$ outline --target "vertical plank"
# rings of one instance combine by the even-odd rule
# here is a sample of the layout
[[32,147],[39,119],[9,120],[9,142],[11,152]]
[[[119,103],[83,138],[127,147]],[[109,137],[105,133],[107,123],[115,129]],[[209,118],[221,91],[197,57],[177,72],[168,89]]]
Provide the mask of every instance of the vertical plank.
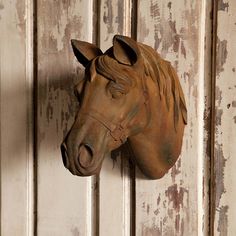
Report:
[[94,187],[92,177],[87,177],[83,178],[75,176],[65,169],[62,163],[60,151],[60,144],[71,126],[78,108],[76,99],[73,92],[75,84],[83,77],[84,70],[76,60],[71,49],[70,40],[73,38],[92,42],[93,24],[93,1],[89,0],[51,1],[37,0],[37,10],[38,70],[37,83],[38,81],[37,118],[37,165],[38,183],[37,194],[38,192],[37,207],[38,219],[37,232],[39,236],[55,235],[59,236],[72,235],[80,235],[89,236],[94,234],[93,227],[93,205],[92,207]]
[[214,151],[215,157],[214,161],[215,193],[214,226],[214,235],[226,236],[228,235],[236,235],[236,227],[235,223],[236,213],[235,205],[236,193],[235,183],[234,183],[236,176],[235,171],[236,161],[235,156],[236,150],[235,146],[236,140],[236,82],[235,78],[236,74],[236,61],[235,57],[236,53],[236,14],[236,1],[218,1],[217,18],[218,18],[217,22],[218,24],[216,34],[217,32],[216,51],[216,71],[215,104],[216,108],[215,113],[215,140]]
[[[129,163],[127,160],[127,156],[119,152],[119,157],[114,161],[108,155],[104,160],[100,174],[99,187],[99,235],[127,236],[130,235],[130,190],[129,167]],[[121,0],[123,1],[114,0],[110,1],[104,0],[100,0],[100,18],[99,25],[100,29],[99,36],[100,48],[104,51],[112,46],[112,39],[115,34],[131,35],[131,1]]]
[[138,3],[137,39],[155,48],[165,59],[169,60],[176,69],[185,95],[188,112],[188,124],[185,130],[181,157],[173,168],[161,180],[147,180],[138,170],[136,178],[136,235],[164,235],[168,236],[189,235],[207,235],[208,229],[207,219],[208,211],[208,192],[207,185],[208,181],[207,160],[209,152],[207,151],[208,133],[207,129],[209,120],[209,110],[210,92],[209,88],[210,82],[210,14],[210,3],[205,1],[188,1],[184,0],[176,1],[139,0]]
[[32,123],[32,72],[32,14],[32,4],[28,0],[22,1],[12,0],[14,1],[0,1],[0,27],[1,31],[0,38],[0,110],[0,144],[1,170],[1,236],[14,235],[33,235],[33,178]]

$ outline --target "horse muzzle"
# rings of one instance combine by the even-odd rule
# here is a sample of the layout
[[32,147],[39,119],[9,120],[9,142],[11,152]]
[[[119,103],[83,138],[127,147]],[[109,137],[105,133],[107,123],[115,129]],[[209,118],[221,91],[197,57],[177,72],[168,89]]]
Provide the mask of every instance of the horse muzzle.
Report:
[[93,147],[89,144],[87,143],[83,143],[79,145],[78,150],[74,155],[71,155],[70,152],[67,147],[66,143],[62,143],[61,148],[62,159],[65,167],[69,170],[72,174],[80,176],[90,176],[98,173],[101,168],[102,161],[95,161],[99,159],[97,155],[95,155]]

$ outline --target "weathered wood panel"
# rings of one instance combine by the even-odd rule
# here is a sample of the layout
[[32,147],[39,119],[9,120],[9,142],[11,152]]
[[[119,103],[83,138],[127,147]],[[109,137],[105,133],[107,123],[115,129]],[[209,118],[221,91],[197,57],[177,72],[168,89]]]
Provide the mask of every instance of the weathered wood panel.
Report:
[[1,170],[1,236],[16,235],[33,235],[33,188],[32,184],[33,180],[32,129],[32,95],[32,21],[32,6],[29,1],[20,1],[14,0],[12,1],[0,1],[0,27],[1,31],[0,38],[0,77],[1,81],[0,88],[0,144]]
[[[130,198],[129,162],[127,160],[127,156],[123,153],[119,152],[116,160],[107,156],[103,163],[99,181],[99,235],[127,236],[130,235],[130,209],[131,205]],[[121,0],[123,1],[115,0],[109,1],[105,0],[101,0],[99,8],[100,10],[99,29],[99,45],[103,51],[107,50],[112,44],[112,39],[115,34],[131,35],[131,0]]]
[[218,27],[217,26],[216,57],[216,73],[215,102],[216,109],[215,126],[214,166],[215,188],[215,207],[214,218],[212,218],[214,225],[214,235],[226,236],[229,235],[236,235],[236,226],[235,222],[236,216],[236,210],[235,206],[236,192],[235,183],[236,175],[235,171],[236,161],[235,157],[236,151],[236,80],[236,13],[236,1],[218,1],[217,21]]
[[75,84],[83,77],[84,69],[76,60],[71,49],[70,40],[73,38],[92,42],[93,26],[93,0],[48,1],[37,0],[37,19],[38,67],[37,84],[38,88],[37,101],[37,122],[38,126],[37,135],[37,179],[38,185],[37,192],[38,196],[37,203],[37,232],[39,236],[56,235],[80,235],[89,236],[94,234],[93,213],[93,203],[94,191],[93,180],[91,177],[81,178],[73,175],[65,169],[62,163],[60,151],[60,145],[65,135],[72,124],[78,108],[78,103],[73,93]]
[[[136,235],[164,235],[168,236],[187,235],[198,235],[207,234],[208,227],[207,222],[208,209],[207,204],[208,195],[206,187],[208,182],[206,165],[207,163],[207,148],[208,133],[204,130],[208,125],[209,97],[210,67],[208,67],[210,62],[210,34],[210,2],[207,6],[205,1],[188,1],[184,0],[176,1],[138,0],[138,18],[137,39],[155,48],[165,59],[169,60],[176,69],[185,95],[188,112],[188,124],[185,130],[181,157],[173,168],[160,180],[153,181],[147,180],[137,169],[136,184]],[[205,38],[207,43],[205,52]],[[207,86],[204,91],[204,85]]]

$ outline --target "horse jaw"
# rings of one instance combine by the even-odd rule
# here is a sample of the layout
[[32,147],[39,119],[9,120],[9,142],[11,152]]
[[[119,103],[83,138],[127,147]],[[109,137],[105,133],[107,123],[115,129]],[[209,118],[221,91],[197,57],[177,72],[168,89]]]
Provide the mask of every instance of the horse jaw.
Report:
[[129,138],[129,143],[132,149],[134,156],[135,161],[142,173],[146,176],[151,179],[158,179],[162,178],[175,163],[179,156],[181,151],[182,142],[181,138],[172,142],[165,141],[161,142],[157,138],[153,138],[153,134],[144,132],[136,135]]

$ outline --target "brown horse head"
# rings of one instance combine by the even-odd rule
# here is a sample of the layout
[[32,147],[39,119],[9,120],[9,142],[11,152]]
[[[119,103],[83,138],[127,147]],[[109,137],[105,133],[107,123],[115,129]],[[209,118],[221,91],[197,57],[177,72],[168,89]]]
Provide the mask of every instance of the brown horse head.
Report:
[[130,38],[116,35],[113,40],[113,46],[103,54],[101,50],[94,45],[86,42],[72,40],[72,45],[74,53],[79,62],[85,67],[85,74],[84,78],[76,87],[76,93],[81,106],[71,129],[65,139],[61,147],[62,155],[64,164],[73,174],[81,176],[87,176],[99,173],[101,168],[104,157],[113,150],[117,148],[127,141],[130,145],[134,153],[136,162],[142,172],[151,178],[159,178],[164,175],[167,171],[176,161],[181,151],[183,132],[187,119],[187,114],[183,94],[176,74],[169,62],[165,61],[151,48],[147,46],[136,42]]

